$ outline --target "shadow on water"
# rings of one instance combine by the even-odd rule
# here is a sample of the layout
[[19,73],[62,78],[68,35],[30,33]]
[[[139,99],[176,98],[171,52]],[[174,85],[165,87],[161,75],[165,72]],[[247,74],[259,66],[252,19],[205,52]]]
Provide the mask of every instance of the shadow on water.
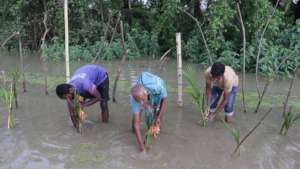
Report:
[[[300,124],[296,123],[286,138],[278,135],[281,123],[282,101],[286,92],[288,81],[280,81],[273,83],[270,89],[270,93],[267,97],[269,101],[262,105],[262,112],[266,111],[268,106],[274,103],[275,107],[273,112],[245,143],[241,151],[241,155],[237,157],[230,157],[235,145],[228,130],[224,127],[222,122],[223,114],[218,115],[217,119],[204,128],[200,127],[197,123],[200,118],[200,113],[196,111],[191,99],[188,94],[184,94],[184,106],[181,110],[176,104],[176,65],[174,61],[170,61],[159,75],[167,82],[169,99],[168,110],[164,117],[161,134],[153,143],[150,150],[145,154],[139,154],[135,137],[130,128],[131,116],[129,102],[129,91],[140,72],[145,70],[158,73],[157,61],[142,60],[129,63],[122,72],[117,95],[117,103],[109,102],[110,112],[110,122],[106,124],[100,122],[100,109],[98,103],[86,109],[88,116],[84,126],[84,131],[82,136],[73,129],[67,111],[67,107],[64,101],[57,99],[52,85],[49,96],[44,96],[43,87],[39,84],[28,84],[28,93],[19,93],[19,100],[20,108],[15,110],[17,121],[17,127],[9,131],[6,127],[6,120],[7,114],[4,106],[0,104],[0,144],[0,169],[87,169],[99,168],[104,169],[141,169],[226,169],[230,168],[237,169],[300,169]],[[255,92],[255,81],[253,75],[247,75],[247,86],[248,114],[238,112],[242,109],[240,99],[237,100],[235,122],[232,126],[240,130],[242,136],[247,133],[249,129],[253,127],[260,118],[263,113],[255,115],[252,113],[256,97]],[[54,87],[59,81],[64,81],[64,63],[54,63],[49,65],[49,76],[61,77],[61,79],[53,82]],[[38,58],[27,56],[25,65],[29,65],[26,73],[42,73]],[[18,63],[18,57],[1,57],[0,70],[10,70],[11,66]],[[110,72],[112,86],[117,66],[120,62],[103,62]],[[294,90],[298,95],[292,95],[292,102],[299,103],[299,81],[297,81]],[[83,63],[71,64],[71,72]],[[203,80],[201,67],[194,65],[199,71],[199,75]],[[294,109],[300,111],[299,106]],[[198,83],[204,84],[204,80]],[[32,81],[37,77],[33,77]]]

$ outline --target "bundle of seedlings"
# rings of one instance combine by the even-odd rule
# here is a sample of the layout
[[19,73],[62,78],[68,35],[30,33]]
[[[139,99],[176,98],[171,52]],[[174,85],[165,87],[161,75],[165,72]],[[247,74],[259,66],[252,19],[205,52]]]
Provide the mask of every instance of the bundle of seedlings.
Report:
[[230,127],[224,122],[225,127],[229,129],[230,131],[230,133],[234,139],[236,143],[236,146],[232,154],[233,155],[235,155],[238,151],[238,155],[240,155],[240,148],[242,145],[256,129],[260,126],[267,116],[271,113],[272,109],[271,107],[262,117],[256,124],[253,128],[251,128],[247,134],[241,139],[240,135],[240,131],[236,129]]
[[87,115],[86,114],[82,109],[81,106],[82,101],[83,103],[83,98],[79,95],[76,93],[75,94],[74,105],[74,109],[76,121],[78,124],[77,123],[78,128],[78,132],[82,134],[83,132],[83,123]]
[[[230,131],[230,134],[234,140],[236,144],[236,146],[238,146],[240,142],[240,132],[239,130],[229,126],[224,120],[223,122],[224,126]],[[240,154],[240,149],[238,149],[238,154]]]
[[11,72],[12,80],[12,87],[13,95],[16,109],[17,107],[18,109],[18,101],[17,97],[18,99],[17,88],[17,84],[20,78],[20,72],[17,70]]
[[7,107],[8,113],[8,127],[9,129],[14,128],[16,124],[15,119],[13,112],[13,106],[12,106],[14,98],[13,89],[13,83],[11,83],[10,88],[10,90],[8,90],[3,87],[0,88],[0,97],[3,102]]
[[160,132],[160,126],[155,123],[156,119],[156,117],[155,113],[153,109],[150,109],[145,111],[145,119],[147,130],[145,134],[145,142],[144,140],[145,146],[148,150],[149,149],[151,144],[152,144],[154,138],[157,138]]
[[292,108],[290,106],[288,113],[283,114],[284,118],[282,125],[281,124],[280,134],[286,136],[288,131],[299,118],[300,120],[300,112],[296,113],[292,112]]
[[203,91],[202,89],[201,91],[201,87],[198,83],[197,74],[195,70],[191,67],[189,66],[183,73],[183,75],[187,81],[189,85],[190,85],[192,90],[188,93],[192,96],[193,100],[194,105],[195,104],[198,111],[201,112],[201,118],[200,123],[201,123],[203,127],[205,127],[208,120],[208,112],[206,108],[205,107],[205,97]]

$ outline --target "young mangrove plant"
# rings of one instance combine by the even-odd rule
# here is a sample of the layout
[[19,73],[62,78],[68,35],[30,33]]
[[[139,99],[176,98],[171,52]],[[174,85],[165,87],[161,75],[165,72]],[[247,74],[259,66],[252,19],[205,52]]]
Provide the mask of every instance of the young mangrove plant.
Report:
[[280,134],[286,136],[288,131],[299,118],[300,120],[300,112],[296,113],[294,113],[293,114],[292,109],[290,106],[288,113],[283,114],[284,118],[282,125],[281,124]]
[[149,110],[145,111],[145,119],[147,130],[145,134],[145,141],[144,141],[146,149],[149,149],[151,144],[152,144],[154,138],[157,138],[159,134],[160,130],[160,126],[155,124],[155,114],[154,110],[150,109],[152,110]]
[[18,101],[17,97],[18,99],[17,88],[17,84],[20,78],[20,72],[17,70],[11,72],[12,80],[12,87],[13,95],[16,109],[17,107],[18,109]]
[[207,112],[205,108],[205,97],[203,91],[202,91],[197,78],[197,74],[195,70],[190,66],[188,66],[186,70],[183,72],[183,76],[184,76],[188,83],[191,87],[192,91],[188,93],[192,96],[194,104],[196,105],[198,111],[201,112],[201,118],[202,126],[205,127],[208,119],[207,118]]
[[[239,130],[229,126],[223,119],[223,123],[226,128],[230,131],[230,133],[236,144],[237,147],[240,143],[240,131]],[[240,151],[238,151],[239,153],[240,155]]]
[[83,132],[83,123],[86,117],[86,113],[82,110],[81,105],[82,100],[83,102],[83,98],[76,93],[75,94],[74,105],[74,109],[76,121],[78,124],[77,123],[78,129],[78,131],[81,135]]
[[8,128],[11,129],[9,128],[14,128],[16,123],[15,124],[15,119],[13,113],[13,109],[12,104],[14,99],[13,92],[13,85],[11,82],[10,89],[9,91],[6,89],[2,87],[1,89],[0,87],[0,97],[3,102],[7,107],[8,113]]
[[[238,138],[240,137],[239,134],[234,133],[235,139],[236,143],[238,140],[239,142],[234,150],[232,154],[234,155],[235,154],[238,152],[240,152],[239,149],[241,146],[250,135],[261,125],[265,118],[269,115],[272,110],[272,108],[270,108],[258,122],[245,136],[241,139]],[[236,136],[238,139],[235,138]]]

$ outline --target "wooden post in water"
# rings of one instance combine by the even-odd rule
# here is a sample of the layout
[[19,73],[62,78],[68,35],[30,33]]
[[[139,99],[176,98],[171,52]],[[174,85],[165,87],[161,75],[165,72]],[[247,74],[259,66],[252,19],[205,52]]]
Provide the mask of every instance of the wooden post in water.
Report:
[[20,69],[22,76],[22,80],[23,92],[24,92],[28,91],[26,89],[26,83],[24,69],[24,59],[23,55],[22,46],[21,36],[19,32],[17,32],[18,36],[19,45],[19,49],[20,63],[20,67],[21,71]]
[[118,68],[114,83],[112,95],[113,95],[113,102],[116,102],[116,96],[117,84],[120,76],[121,70],[123,67],[125,62],[128,57],[128,50],[125,43],[125,38],[124,31],[123,22],[121,19],[120,24],[121,35],[122,45],[124,52],[121,62],[121,65],[118,66]]
[[70,77],[70,73],[69,58],[69,35],[68,18],[68,0],[64,0],[64,15],[65,31],[65,54],[66,70],[66,81],[69,81]]
[[177,57],[177,70],[178,86],[178,101],[177,99],[178,106],[182,107],[183,106],[182,93],[182,59],[181,42],[181,33],[176,33],[176,41]]

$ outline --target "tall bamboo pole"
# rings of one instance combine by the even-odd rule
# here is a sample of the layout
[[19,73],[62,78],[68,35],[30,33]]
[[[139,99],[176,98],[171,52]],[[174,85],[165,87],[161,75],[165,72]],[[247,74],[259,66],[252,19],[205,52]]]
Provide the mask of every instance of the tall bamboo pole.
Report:
[[241,30],[243,39],[243,60],[242,77],[242,100],[244,112],[246,112],[245,95],[245,66],[246,50],[246,37],[245,28],[241,12],[240,7],[240,3],[242,3],[238,0],[236,3],[236,5],[239,17],[239,21],[241,26]]
[[210,65],[213,64],[213,60],[211,55],[210,52],[207,42],[207,40],[206,39],[203,31],[199,21],[196,19],[198,18],[196,18],[188,12],[180,8],[178,8],[178,9],[187,15],[196,22],[196,24],[200,32],[202,39],[204,43],[205,47],[206,48],[209,59],[209,63]]
[[123,68],[125,62],[128,57],[128,50],[125,43],[124,31],[123,22],[121,19],[120,24],[121,35],[122,45],[124,52],[121,62],[121,65],[119,65],[115,79],[113,89],[112,96],[113,94],[113,102],[116,102],[116,96],[117,84],[121,73],[121,69]]
[[69,35],[68,18],[68,0],[64,0],[64,15],[65,31],[65,56],[66,72],[66,81],[69,81],[70,77],[70,73],[69,58]]
[[260,56],[261,50],[263,43],[263,38],[266,31],[272,19],[275,14],[277,8],[280,1],[281,0],[277,0],[276,4],[272,11],[271,15],[269,15],[263,30],[260,36],[259,44],[258,46],[258,50],[256,58],[256,69],[255,73],[256,81],[256,88],[258,95],[258,99],[262,98],[261,97],[261,94],[259,88],[259,83],[258,76]]
[[291,94],[292,89],[294,85],[295,79],[296,81],[298,71],[300,68],[300,64],[298,64],[295,69],[294,72],[293,76],[290,82],[289,89],[286,96],[284,103],[283,109],[283,113],[282,115],[284,116],[288,110],[288,104],[289,98]]
[[178,101],[177,99],[178,106],[182,107],[183,106],[182,93],[182,59],[181,42],[181,33],[176,33],[176,40],[177,56],[177,70],[178,86]]
[[26,89],[26,82],[24,70],[24,59],[23,55],[22,46],[21,36],[19,32],[18,33],[19,49],[20,63],[20,67],[22,76],[22,80],[23,92],[24,92],[28,91]]

